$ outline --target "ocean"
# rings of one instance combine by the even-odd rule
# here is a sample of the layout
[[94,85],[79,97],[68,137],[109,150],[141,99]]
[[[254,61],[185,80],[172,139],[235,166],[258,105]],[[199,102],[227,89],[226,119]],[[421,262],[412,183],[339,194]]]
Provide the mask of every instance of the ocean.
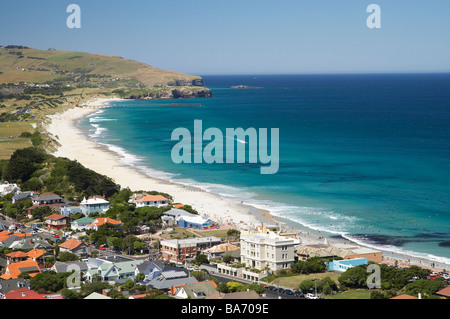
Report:
[[[213,97],[200,99],[151,101],[122,101],[112,103],[120,107],[105,108],[83,120],[80,125],[92,138],[120,154],[125,164],[136,166],[154,176],[200,187],[211,192],[268,210],[274,215],[289,221],[291,225],[300,224],[325,235],[342,236],[355,242],[374,247],[450,263],[450,74],[348,74],[344,75],[203,75],[205,85],[212,90]],[[214,127],[225,133],[226,128],[279,128],[279,168],[277,174],[260,174],[261,163],[187,164],[174,164],[170,153],[177,142],[170,139],[175,128],[185,128],[194,133],[194,120],[202,120],[203,130]],[[238,84],[255,88],[245,89],[232,89]]]

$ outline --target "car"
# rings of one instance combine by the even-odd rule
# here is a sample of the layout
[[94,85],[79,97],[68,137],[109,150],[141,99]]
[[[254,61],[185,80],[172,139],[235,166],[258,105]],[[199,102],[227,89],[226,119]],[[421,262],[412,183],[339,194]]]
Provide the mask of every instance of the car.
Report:
[[319,299],[319,297],[311,293],[307,293],[306,296],[307,299]]
[[60,238],[60,236],[56,234],[52,236],[55,238]]
[[32,232],[31,230],[31,234],[32,236],[37,235],[37,231],[33,230]]
[[0,215],[0,220],[6,220],[6,218],[2,215]]
[[294,295],[294,292],[293,291],[289,289],[285,289],[284,292],[285,294],[290,295]]
[[446,280],[449,280],[450,279],[450,275],[446,273],[442,273],[441,276],[443,278]]
[[99,249],[102,250],[106,250],[106,247],[102,246],[100,246]]
[[181,264],[175,264],[175,267],[179,268],[183,268],[183,265]]
[[297,290],[295,292],[294,290],[294,295],[298,297],[304,297],[304,295],[301,291]]
[[267,289],[273,291],[277,291],[277,288],[276,287],[271,285],[272,286],[268,286]]
[[279,292],[284,293],[285,291],[285,289],[281,288],[278,289]]

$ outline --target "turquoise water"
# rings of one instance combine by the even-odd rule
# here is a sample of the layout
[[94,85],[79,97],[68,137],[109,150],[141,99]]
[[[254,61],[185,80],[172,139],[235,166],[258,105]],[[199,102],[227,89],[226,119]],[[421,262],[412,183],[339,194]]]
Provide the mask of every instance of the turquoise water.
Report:
[[[275,215],[288,218],[314,229],[343,236],[354,241],[398,251],[411,252],[419,256],[438,256],[450,259],[450,74],[411,74],[407,75],[308,75],[204,76],[204,82],[213,92],[213,98],[182,100],[154,101],[128,101],[113,103],[132,107],[104,109],[83,121],[80,126],[89,131],[90,136],[122,154],[124,162],[144,169],[151,174],[184,183],[198,185],[210,191],[269,210]],[[181,126],[193,132],[194,119],[202,120],[203,128],[217,127],[225,133],[225,128],[279,128],[280,136],[279,154],[280,166],[276,175],[260,175],[261,164],[174,164],[171,159],[171,150],[177,142],[171,140],[172,131]],[[230,89],[231,86],[241,84],[256,87],[260,89]],[[204,107],[188,106],[200,102]]]

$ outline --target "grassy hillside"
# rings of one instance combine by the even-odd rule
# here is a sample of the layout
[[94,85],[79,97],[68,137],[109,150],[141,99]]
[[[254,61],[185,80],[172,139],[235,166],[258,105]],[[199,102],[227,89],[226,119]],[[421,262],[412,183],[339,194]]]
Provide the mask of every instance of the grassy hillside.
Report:
[[41,83],[52,81],[77,80],[86,80],[86,82],[98,83],[105,80],[119,78],[125,81],[130,81],[134,84],[140,84],[145,86],[164,85],[179,80],[191,81],[202,79],[197,76],[192,76],[172,71],[161,70],[140,62],[125,59],[121,57],[79,52],[49,50],[45,51],[21,46],[6,46],[0,48],[0,84],[5,83],[14,83],[22,81],[26,82]]

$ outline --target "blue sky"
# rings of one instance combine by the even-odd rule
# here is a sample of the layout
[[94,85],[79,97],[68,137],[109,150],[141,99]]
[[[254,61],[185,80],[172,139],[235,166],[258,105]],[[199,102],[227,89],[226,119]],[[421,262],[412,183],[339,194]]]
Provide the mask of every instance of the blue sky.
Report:
[[[341,73],[382,72],[450,72],[450,0],[417,1],[395,0],[239,0],[130,0],[126,1],[110,0],[55,0],[35,1],[16,0],[2,2],[0,14],[0,44],[21,44],[40,49],[52,47],[61,50],[70,50],[115,55],[144,62],[159,68],[193,74]],[[66,8],[71,2],[81,6],[81,29],[69,29],[66,25]],[[381,9],[381,29],[369,29],[366,24],[368,4],[377,3]]]

